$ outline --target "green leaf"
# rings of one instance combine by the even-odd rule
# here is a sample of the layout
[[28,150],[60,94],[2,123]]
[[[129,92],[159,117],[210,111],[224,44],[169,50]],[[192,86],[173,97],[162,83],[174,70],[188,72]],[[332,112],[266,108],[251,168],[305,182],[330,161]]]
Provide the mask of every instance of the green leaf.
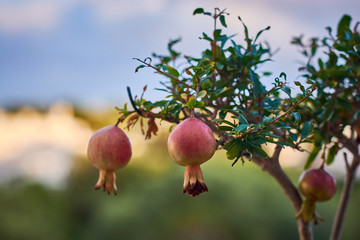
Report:
[[263,131],[264,135],[275,138],[280,138],[280,136],[268,131]]
[[176,69],[168,65],[166,65],[167,68],[169,73],[173,76],[177,78],[178,78],[180,74],[179,73]]
[[296,122],[300,122],[301,118],[301,117],[300,113],[296,112],[292,112],[292,116],[293,115]]
[[149,101],[145,101],[143,104],[144,108],[148,111],[152,109],[153,107],[153,103]]
[[245,144],[239,139],[235,139],[235,141],[231,144],[226,153],[226,157],[230,160],[234,159],[241,156],[241,154],[245,149]]
[[238,18],[241,22],[242,23],[244,28],[245,40],[247,43],[248,47],[250,47],[251,43],[251,39],[249,37],[248,29],[244,22],[242,20],[240,16],[238,16]]
[[310,135],[312,131],[311,130],[311,121],[308,121],[304,123],[302,128],[301,131],[301,140],[305,139],[306,137]]
[[261,34],[265,31],[269,30],[270,28],[270,26],[266,27],[266,28],[259,31],[256,36],[254,40],[255,43],[256,41]]
[[169,128],[169,132],[172,132],[173,128],[177,125],[171,125]]
[[199,92],[198,95],[199,98],[203,98],[207,95],[207,91],[205,90],[203,90]]
[[220,15],[220,16],[219,18],[221,23],[226,29],[227,25],[225,20],[225,16],[224,15]]
[[248,121],[246,119],[243,115],[239,113],[238,119],[241,124],[245,124],[249,125]]
[[289,136],[293,142],[296,142],[298,138],[298,135],[294,133],[289,131]]
[[208,79],[202,83],[201,86],[202,89],[210,89],[212,86],[212,82]]
[[220,125],[222,126],[218,126],[218,130],[221,131],[232,131],[233,129],[233,127],[227,126]]
[[337,34],[338,37],[345,37],[345,32],[350,30],[350,26],[351,18],[349,15],[344,15],[341,19],[338,25]]
[[246,128],[250,125],[246,124],[242,124],[238,125],[235,129],[236,134],[240,134],[238,133],[243,132],[243,130],[248,129]]
[[155,90],[162,91],[169,93],[170,93],[172,92],[166,89],[156,88],[155,89]]
[[329,165],[332,164],[339,149],[339,147],[337,143],[336,143],[329,149],[326,162],[328,166]]
[[264,93],[264,87],[259,80],[259,79],[256,73],[250,69],[249,71],[250,77],[250,79],[253,83],[253,87],[254,93],[257,97],[260,93]]
[[233,123],[227,120],[223,119],[220,119],[216,121],[219,122],[227,124],[233,127],[235,127],[237,126]]
[[305,88],[300,82],[296,81],[294,81],[295,85],[300,87],[301,91],[304,93],[305,93]]
[[270,125],[270,123],[274,118],[275,117],[270,117],[264,116],[263,121],[263,123],[266,127],[269,123]]
[[253,143],[249,141],[247,141],[247,149],[252,155],[260,158],[263,159],[268,157],[268,155],[261,147],[256,145]]
[[197,101],[195,105],[195,108],[201,108],[205,106],[205,105],[204,101]]
[[227,111],[221,110],[219,114],[220,119],[224,119],[226,117]]
[[280,89],[284,92],[291,98],[291,89],[288,87],[284,87]]
[[308,169],[313,161],[314,161],[321,149],[321,144],[317,143],[319,144],[315,144],[313,149],[308,157],[308,158],[305,164],[304,169]]
[[146,65],[139,65],[135,70],[135,72],[138,72],[139,69],[146,67]]
[[197,101],[196,100],[194,96],[191,96],[187,103],[187,107],[190,109],[194,108],[196,104]]
[[202,8],[198,8],[194,10],[193,15],[204,13],[204,9]]

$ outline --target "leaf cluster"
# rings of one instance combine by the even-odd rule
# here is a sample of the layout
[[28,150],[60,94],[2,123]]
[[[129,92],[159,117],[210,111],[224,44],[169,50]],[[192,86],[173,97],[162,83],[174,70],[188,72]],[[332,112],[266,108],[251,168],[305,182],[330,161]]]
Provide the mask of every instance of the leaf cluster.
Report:
[[[340,149],[345,147],[352,151],[356,148],[354,140],[356,133],[356,129],[360,126],[360,36],[358,29],[359,22],[351,29],[351,17],[345,14],[340,20],[337,27],[336,36],[333,35],[332,28],[327,27],[328,36],[323,38],[315,37],[311,38],[308,43],[304,43],[302,36],[293,38],[292,43],[298,47],[300,51],[307,59],[307,63],[300,67],[300,70],[304,72],[302,76],[313,81],[317,86],[317,90],[314,98],[307,98],[306,103],[313,111],[304,110],[303,115],[308,115],[314,128],[316,133],[313,137],[314,146],[305,167],[309,167],[312,162],[321,151],[322,157],[328,164],[332,163],[336,154]],[[345,133],[348,127],[350,134]],[[360,132],[357,133],[358,137]]]
[[[180,39],[173,40],[168,45],[168,55],[153,54],[153,59],[137,60],[142,63],[135,70],[147,67],[164,76],[165,80],[161,82],[163,87],[156,90],[169,94],[162,100],[153,102],[145,99],[144,94],[132,101],[135,111],[130,111],[125,108],[118,108],[122,116],[122,120],[131,119],[131,115],[137,115],[141,118],[159,119],[174,123],[178,123],[184,119],[194,115],[209,125],[218,138],[218,147],[226,149],[228,158],[236,161],[244,156],[249,157],[267,158],[268,154],[262,148],[262,144],[272,143],[301,150],[300,144],[307,141],[312,131],[310,122],[303,120],[299,112],[292,112],[305,99],[309,97],[314,89],[314,84],[310,81],[308,88],[296,82],[302,92],[302,97],[292,98],[291,89],[287,85],[286,73],[282,73],[274,79],[271,90],[266,88],[263,78],[272,74],[268,72],[260,73],[258,70],[261,65],[269,61],[271,57],[271,52],[268,44],[263,44],[258,41],[261,34],[271,28],[267,27],[257,33],[255,37],[251,37],[248,28],[239,16],[238,19],[244,30],[244,38],[242,42],[236,41],[236,35],[225,35],[222,30],[227,27],[226,17],[230,14],[215,7],[213,14],[201,8],[194,10],[194,15],[204,15],[211,18],[214,24],[213,34],[202,33],[200,39],[206,43],[208,47],[201,52],[201,57],[195,57],[183,54],[174,50],[174,46],[179,43]],[[217,28],[219,22],[221,26]]]

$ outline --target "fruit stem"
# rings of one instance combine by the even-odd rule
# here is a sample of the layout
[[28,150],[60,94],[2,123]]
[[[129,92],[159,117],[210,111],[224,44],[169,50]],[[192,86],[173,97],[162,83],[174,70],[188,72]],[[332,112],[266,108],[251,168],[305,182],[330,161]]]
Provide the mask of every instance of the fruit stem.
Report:
[[118,127],[119,124],[121,120],[119,117],[118,119],[114,126]]

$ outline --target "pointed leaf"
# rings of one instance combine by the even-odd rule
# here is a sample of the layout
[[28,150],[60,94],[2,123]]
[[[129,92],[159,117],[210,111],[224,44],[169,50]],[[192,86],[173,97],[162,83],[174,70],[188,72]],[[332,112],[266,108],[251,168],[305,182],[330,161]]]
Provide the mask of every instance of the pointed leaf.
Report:
[[194,10],[193,15],[204,13],[204,9],[202,8],[198,8]]
[[300,122],[301,118],[301,117],[300,113],[296,112],[292,112],[292,116],[293,115],[296,122]]
[[257,96],[261,93],[262,93],[266,92],[263,90],[266,88],[262,85],[256,73],[250,69],[249,71],[250,77],[250,79],[253,83],[253,89],[256,96]]
[[245,117],[241,114],[239,114],[238,119],[241,124],[247,124],[248,125],[249,124]]
[[349,30],[350,28],[351,17],[348,15],[344,15],[340,21],[338,25],[337,34],[338,37],[343,37],[345,36],[345,32]]
[[168,65],[166,65],[167,68],[169,73],[173,76],[177,78],[178,78],[180,74],[179,73],[176,69]]
[[270,123],[274,118],[275,117],[270,117],[264,116],[263,121],[263,123],[266,127],[269,123],[270,125]]
[[284,87],[280,89],[284,92],[291,98],[291,89],[288,87]]
[[301,131],[301,140],[305,139],[308,136],[312,133],[311,128],[311,121],[308,121],[304,123],[302,128]]
[[328,166],[329,165],[332,164],[339,149],[339,148],[338,144],[335,144],[329,149],[327,158],[326,162]]
[[246,124],[241,124],[235,128],[235,132],[238,134],[244,130],[248,128],[247,127],[250,125]]
[[139,69],[146,67],[146,65],[139,65],[135,70],[136,73],[137,71],[138,73]]
[[222,25],[226,28],[227,26],[225,19],[225,16],[224,15],[220,15],[220,21]]
[[321,149],[321,144],[317,144],[315,145],[314,146],[314,147],[312,151],[308,157],[308,158],[304,167],[304,169],[308,169],[313,161],[314,161]]
[[265,29],[263,29],[257,33],[256,38],[255,36],[254,42],[256,42],[256,41],[261,34],[265,31],[266,31],[270,29],[270,26],[266,27]]
[[191,96],[188,101],[187,103],[187,107],[190,109],[194,108],[196,104],[196,100],[194,96]]
[[244,145],[241,140],[237,139],[236,139],[229,148],[226,153],[226,157],[230,160],[231,160],[242,155],[240,154],[245,150]]
[[254,144],[248,141],[247,144],[247,150],[253,155],[262,159],[267,158],[268,156],[268,155],[261,147],[257,146]]
[[197,101],[194,107],[196,108],[200,108],[204,107],[205,104],[204,101]]

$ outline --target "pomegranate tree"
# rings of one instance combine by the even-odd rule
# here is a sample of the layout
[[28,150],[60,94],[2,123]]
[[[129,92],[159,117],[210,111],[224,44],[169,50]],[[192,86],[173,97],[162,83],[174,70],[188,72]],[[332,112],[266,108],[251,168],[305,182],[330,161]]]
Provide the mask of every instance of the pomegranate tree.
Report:
[[131,157],[132,153],[131,144],[129,139],[125,132],[119,128],[117,124],[114,126],[108,126],[98,130],[92,135],[89,141],[87,151],[89,160],[95,167],[99,169],[99,177],[98,181],[95,186],[96,190],[102,187],[105,192],[106,190],[109,195],[113,191],[115,195],[117,194],[116,177],[114,171],[118,169],[123,168],[129,161]]
[[212,131],[209,126],[202,121],[193,117],[189,117],[173,129],[168,138],[168,150],[171,157],[175,163],[186,167],[184,175],[183,193],[187,192],[192,196],[200,195],[200,193],[208,191],[208,189],[204,181],[200,165],[210,159],[213,155],[217,146],[215,138]]
[[315,219],[315,223],[317,223],[317,220],[323,220],[315,214],[315,202],[321,202],[330,200],[334,195],[336,191],[336,181],[334,177],[330,173],[326,172],[322,167],[317,169],[310,169],[302,173],[299,180],[299,187],[300,191],[306,198],[297,216],[298,217],[302,216],[305,222],[309,222]]
[[[200,37],[208,46],[196,57],[176,51],[173,46],[181,39],[171,40],[168,45],[169,54],[164,55],[152,54],[153,58],[135,59],[141,63],[134,72],[146,67],[163,76],[165,80],[159,81],[162,87],[157,89],[166,93],[166,97],[157,101],[151,101],[144,98],[145,86],[142,94],[133,98],[128,86],[129,99],[133,109],[129,110],[125,102],[124,107],[117,108],[120,114],[119,121],[127,121],[127,129],[138,123],[147,140],[158,132],[156,120],[179,124],[170,135],[168,141],[168,149],[172,158],[177,164],[185,166],[183,192],[195,196],[207,190],[200,167],[201,164],[211,158],[216,148],[226,150],[226,157],[235,164],[240,160],[244,163],[243,157],[248,158],[277,180],[297,213],[297,223],[300,240],[313,240],[311,220],[320,220],[314,213],[316,202],[325,201],[332,197],[336,187],[334,179],[321,168],[305,172],[300,181],[300,189],[297,189],[282,168],[279,160],[285,146],[302,151],[302,143],[314,143],[314,147],[305,165],[306,170],[316,158],[322,149],[323,164],[331,164],[341,149],[348,149],[354,157],[351,164],[344,153],[347,172],[338,213],[335,220],[331,239],[337,239],[341,230],[356,171],[360,163],[360,155],[357,142],[353,138],[360,132],[353,127],[359,124],[360,103],[359,94],[359,55],[353,51],[360,49],[357,24],[352,32],[350,25],[351,18],[345,15],[339,23],[336,37],[330,33],[332,28],[328,28],[330,36],[323,39],[313,38],[310,44],[303,43],[301,37],[295,38],[292,42],[302,48],[302,53],[309,58],[301,69],[305,71],[306,85],[294,80],[300,91],[295,97],[288,85],[286,74],[281,72],[268,89],[268,79],[264,78],[272,73],[259,71],[261,65],[269,61],[272,56],[270,47],[261,43],[258,37],[271,27],[263,28],[254,36],[250,36],[248,29],[242,19],[237,17],[244,28],[245,42],[238,42],[234,36],[225,34],[223,30],[227,28],[226,17],[229,13],[216,7],[212,13],[198,7],[193,13],[210,17],[214,30],[210,33],[203,33]],[[319,47],[325,47],[327,54],[316,61],[312,61]],[[268,143],[274,143],[276,147],[270,156],[263,147]],[[148,119],[148,130],[144,132],[144,119]],[[305,195],[306,199],[302,205],[300,191]],[[100,180],[96,187],[107,187]],[[351,134],[343,133],[344,129],[352,131]],[[314,91],[318,92],[312,97]],[[312,62],[317,62],[313,67]]]

